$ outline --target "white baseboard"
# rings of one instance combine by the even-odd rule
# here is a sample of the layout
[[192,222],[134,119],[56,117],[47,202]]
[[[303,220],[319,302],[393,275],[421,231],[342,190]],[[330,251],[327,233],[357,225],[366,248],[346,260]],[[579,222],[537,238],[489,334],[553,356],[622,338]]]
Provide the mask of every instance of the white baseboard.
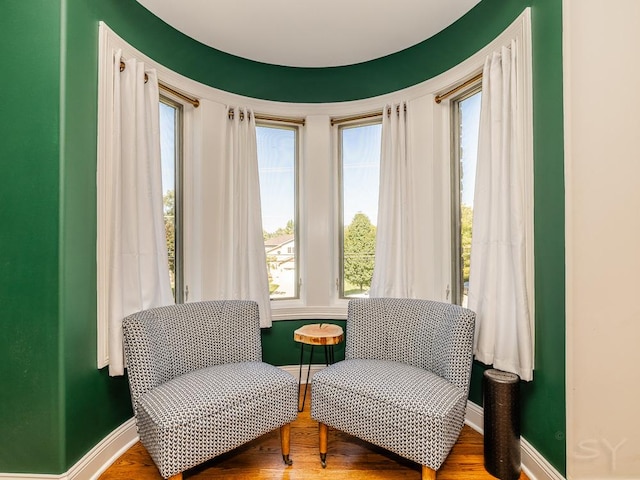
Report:
[[106,437],[90,451],[68,471],[66,479],[71,480],[92,480],[96,479],[114,462],[127,450],[139,440],[135,423],[135,419],[131,418]]
[[5,480],[64,480],[68,478],[66,474],[57,475],[49,474],[30,474],[8,473],[0,473],[0,479]]
[[[95,480],[114,462],[127,450],[138,441],[138,437],[134,419],[132,418],[113,431],[77,462],[68,472],[59,475],[43,474],[24,474],[0,473],[0,480]],[[530,480],[566,480],[526,439],[521,438],[521,457],[522,467]],[[479,433],[483,434],[483,408],[472,402],[468,402],[465,423]],[[278,367],[297,378],[300,370],[298,364]],[[316,372],[322,369],[325,365],[311,365],[309,379],[310,381]],[[302,382],[306,380],[308,365],[303,365],[302,372]]]
[[138,441],[138,437],[134,419],[132,418],[117,428],[108,435],[79,460],[68,472],[59,475],[43,474],[28,474],[0,473],[0,480],[95,480],[116,460],[127,450]]
[[526,439],[521,438],[521,456],[523,469],[527,475],[532,480],[566,480],[564,476],[559,472],[541,455],[535,449]]
[[483,408],[472,402],[468,400],[466,411],[465,423],[480,434],[483,434],[483,427],[484,423],[483,418]]
[[[565,480],[565,478],[528,442],[525,438],[521,437],[521,465],[523,470],[530,480]],[[484,423],[483,416],[483,408],[470,401],[467,404],[465,423],[478,432],[483,434],[483,427]]]

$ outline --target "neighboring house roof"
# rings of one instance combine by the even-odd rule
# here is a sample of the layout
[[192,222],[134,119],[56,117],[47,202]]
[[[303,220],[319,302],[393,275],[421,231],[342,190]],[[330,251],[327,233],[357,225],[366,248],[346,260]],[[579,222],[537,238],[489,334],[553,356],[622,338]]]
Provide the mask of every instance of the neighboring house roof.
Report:
[[266,250],[271,250],[289,243],[293,242],[296,237],[292,234],[286,234],[288,235],[283,235],[267,239],[264,242]]

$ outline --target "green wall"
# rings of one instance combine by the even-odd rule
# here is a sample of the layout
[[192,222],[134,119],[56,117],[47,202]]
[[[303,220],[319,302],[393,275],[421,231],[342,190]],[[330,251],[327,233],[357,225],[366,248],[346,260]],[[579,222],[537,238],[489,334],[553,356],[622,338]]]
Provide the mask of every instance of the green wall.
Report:
[[[269,329],[262,329],[263,356],[264,360],[275,365],[299,365],[301,350],[299,344],[293,341],[294,331],[304,325],[310,323],[333,323],[342,326],[345,330],[345,321],[335,320],[327,320],[319,319],[311,321],[296,320],[292,321],[281,321],[273,322],[273,326]],[[335,346],[335,357],[336,361],[344,359],[344,343]],[[318,349],[314,351],[313,363],[324,363],[324,352]],[[304,361],[308,362],[309,349],[305,347],[304,356]]]
[[[292,102],[324,102],[360,99],[392,91],[423,81],[455,65],[489,42],[527,6],[532,5],[534,44],[534,90],[536,263],[536,371],[534,381],[522,386],[522,433],[560,472],[565,469],[564,320],[564,214],[562,113],[561,0],[532,0],[520,2],[485,0],[450,28],[413,48],[374,61],[346,67],[300,69],[261,64],[224,54],[188,39],[148,13],[135,0],[45,0],[35,1],[7,0],[0,37],[5,60],[1,121],[3,140],[0,145],[6,181],[2,188],[2,209],[0,295],[3,310],[0,361],[3,366],[0,421],[8,435],[0,435],[0,472],[60,473],[67,470],[104,437],[132,415],[125,378],[112,378],[96,368],[96,284],[95,277],[97,81],[97,22],[101,19],[131,44],[159,62],[195,80],[228,91],[259,98]],[[283,321],[264,333],[264,359],[275,364],[297,364],[300,348],[292,342],[292,331],[307,321]],[[475,365],[471,398],[481,404],[481,365]]]
[[28,9],[19,2],[3,2],[0,48],[3,66],[0,99],[0,156],[3,180],[0,189],[0,435],[0,472],[24,470],[35,458],[50,471],[60,471],[64,466],[57,452],[61,437],[61,414],[60,337],[58,318],[59,269],[58,264],[59,230],[59,89],[60,58],[59,45],[60,28],[59,24],[60,6],[55,2],[42,0],[32,2]]
[[522,384],[522,433],[562,474],[566,473],[565,345],[565,250],[563,113],[562,48],[562,0],[534,0],[532,5],[534,115],[534,167],[535,281],[536,337],[534,382]]

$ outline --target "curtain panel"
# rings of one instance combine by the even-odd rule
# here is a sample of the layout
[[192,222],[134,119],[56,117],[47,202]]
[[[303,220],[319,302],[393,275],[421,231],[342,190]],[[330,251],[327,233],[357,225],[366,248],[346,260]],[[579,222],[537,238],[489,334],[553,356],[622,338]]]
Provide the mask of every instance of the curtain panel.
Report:
[[532,179],[531,165],[527,165],[524,143],[523,110],[520,79],[518,73],[517,45],[515,39],[511,45],[489,55],[484,64],[479,139],[475,191],[468,307],[477,313],[474,354],[479,361],[505,371],[516,373],[524,380],[533,380],[533,342],[531,324],[530,300],[533,294],[533,286],[527,271],[527,258],[531,255],[532,239],[528,238],[531,232],[533,200],[529,196],[532,189],[528,186]]
[[109,374],[113,376],[124,374],[124,365],[121,324],[124,317],[141,310],[174,303],[173,294],[171,290],[163,213],[159,121],[159,95],[158,82],[155,70],[145,70],[145,64],[134,59],[124,60],[125,68],[120,72],[121,51],[117,51],[114,58],[113,125],[112,162],[108,196],[111,200],[109,219],[108,278]]
[[[253,112],[246,108],[235,108],[233,117],[220,119],[218,123],[225,132],[217,138],[222,144],[213,157],[218,178],[206,217],[216,226],[217,238],[209,243],[210,252],[209,271],[206,276],[207,280],[206,296],[215,299],[235,299],[252,300],[258,302],[260,317],[260,326],[264,328],[272,326],[272,319],[266,258],[263,236],[255,118]],[[216,108],[216,114],[227,116],[228,108]]]
[[380,182],[374,271],[370,291],[370,297],[412,297],[413,273],[415,269],[414,253],[415,241],[414,195],[413,186],[414,171],[408,152],[406,102],[386,106],[383,113],[380,167]]

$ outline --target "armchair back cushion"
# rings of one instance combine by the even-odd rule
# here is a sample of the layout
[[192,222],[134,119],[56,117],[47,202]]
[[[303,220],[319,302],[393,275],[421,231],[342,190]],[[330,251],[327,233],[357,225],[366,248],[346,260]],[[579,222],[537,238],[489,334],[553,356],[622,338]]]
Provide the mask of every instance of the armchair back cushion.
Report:
[[345,359],[370,359],[394,361],[425,369],[447,380],[467,392],[469,387],[472,358],[472,346],[475,318],[473,312],[457,306],[439,302],[404,298],[351,299],[348,308],[348,319],[346,327],[346,342]]
[[136,366],[128,369],[132,401],[135,410],[139,398],[159,385],[188,372],[215,365],[244,362],[260,362],[262,357],[258,307],[255,302],[234,300],[201,302],[149,309],[127,318],[123,325],[127,364]]

